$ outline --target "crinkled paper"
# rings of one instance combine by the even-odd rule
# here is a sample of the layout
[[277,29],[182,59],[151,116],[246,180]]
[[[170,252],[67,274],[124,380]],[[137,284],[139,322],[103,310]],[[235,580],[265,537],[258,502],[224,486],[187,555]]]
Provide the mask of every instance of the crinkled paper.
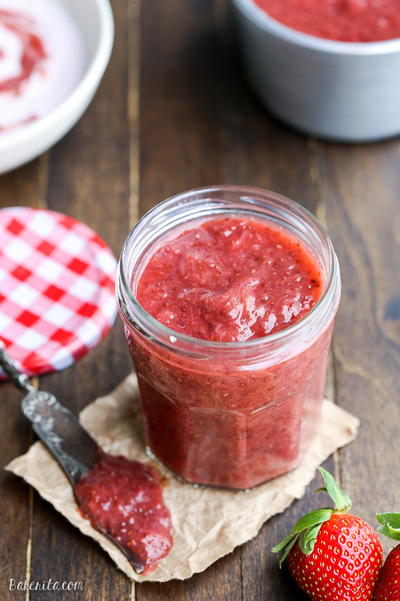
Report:
[[[162,560],[155,571],[145,576],[136,573],[123,555],[109,540],[92,528],[89,522],[78,512],[70,484],[59,466],[40,442],[36,442],[26,454],[13,460],[6,468],[23,478],[75,526],[98,542],[122,571],[130,578],[137,581],[167,581],[173,579],[186,579],[203,570],[238,546],[256,536],[265,521],[289,506],[293,500],[302,496],[308,483],[312,480],[317,467],[332,453],[355,438],[359,424],[358,419],[326,399],[323,405],[322,421],[319,433],[298,468],[283,476],[275,479],[248,492],[234,492],[203,487],[196,487],[179,481],[164,467],[159,467],[168,478],[168,483],[164,490],[164,499],[172,515],[174,544],[170,555]],[[83,410],[80,416],[81,422],[105,451],[114,454],[121,454],[136,460],[149,462],[144,447],[136,377],[132,373],[117,389],[107,396],[98,399]]]

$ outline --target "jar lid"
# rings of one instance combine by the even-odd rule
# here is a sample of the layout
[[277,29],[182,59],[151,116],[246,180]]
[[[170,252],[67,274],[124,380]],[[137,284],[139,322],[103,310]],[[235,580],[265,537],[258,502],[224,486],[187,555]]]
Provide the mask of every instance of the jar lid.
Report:
[[[10,355],[24,373],[31,376],[64,369],[85,355],[101,341],[114,323],[116,312],[114,287],[115,283],[116,260],[105,242],[89,227],[70,217],[57,212],[26,207],[11,207],[0,210],[0,337]],[[5,379],[5,374],[0,371],[0,379]]]

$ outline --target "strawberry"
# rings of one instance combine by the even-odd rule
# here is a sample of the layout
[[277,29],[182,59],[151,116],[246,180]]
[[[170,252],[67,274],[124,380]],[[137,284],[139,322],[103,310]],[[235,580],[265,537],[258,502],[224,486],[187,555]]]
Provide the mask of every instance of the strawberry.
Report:
[[339,487],[332,475],[322,468],[318,468],[324,480],[324,487],[316,492],[326,491],[334,502],[334,508],[326,508],[313,511],[300,519],[286,538],[273,548],[273,552],[284,552],[280,564],[288,557],[289,570],[298,585],[314,601],[371,601],[383,558],[382,546],[375,530],[359,517],[347,513],[351,506],[351,500]]
[[[374,598],[375,601],[400,601],[400,545],[395,546],[387,557],[379,576]],[[377,514],[378,521],[381,525],[378,529],[378,531],[395,540],[400,541],[400,514],[392,513]]]

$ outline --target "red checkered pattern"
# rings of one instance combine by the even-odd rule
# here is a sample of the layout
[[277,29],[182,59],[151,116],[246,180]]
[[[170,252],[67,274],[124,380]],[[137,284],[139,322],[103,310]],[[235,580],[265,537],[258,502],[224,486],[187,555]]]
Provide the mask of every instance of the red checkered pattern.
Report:
[[[116,315],[116,307],[114,290],[116,261],[110,250],[99,236],[87,226],[65,215],[55,212],[22,207],[13,207],[0,210],[0,336],[12,358],[16,360],[22,371],[30,375],[35,375],[65,368],[69,366],[99,343],[111,327]],[[5,376],[0,370],[0,378]]]

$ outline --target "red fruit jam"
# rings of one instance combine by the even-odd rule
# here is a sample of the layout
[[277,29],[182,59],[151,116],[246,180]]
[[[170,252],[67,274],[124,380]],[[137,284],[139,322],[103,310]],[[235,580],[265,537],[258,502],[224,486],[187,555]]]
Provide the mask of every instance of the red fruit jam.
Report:
[[136,571],[146,574],[154,570],[161,559],[168,555],[173,545],[171,519],[170,514],[163,501],[161,476],[156,468],[119,456],[112,456],[101,452],[99,462],[75,485],[75,493],[82,515],[90,520],[93,527],[99,531],[114,538],[125,551]]
[[[323,295],[329,273],[308,245],[288,229],[268,218],[248,217],[234,211],[228,215],[196,219],[170,227],[167,233],[145,246],[145,253],[138,250],[139,265],[127,266],[127,278],[137,302],[156,320],[142,327],[143,310],[137,313],[119,279],[120,308],[139,382],[147,443],[152,453],[171,469],[189,482],[238,489],[247,489],[286,472],[295,467],[317,431],[324,388],[328,352],[334,315],[337,307],[340,285],[338,280],[331,304],[304,326],[303,320]],[[131,250],[139,249],[141,242],[141,234],[133,231]],[[170,200],[171,212],[182,207],[180,196]],[[282,199],[283,211],[295,204]],[[121,261],[121,270],[129,253],[124,251]],[[227,188],[226,194],[237,196],[237,191]],[[170,328],[159,335],[161,324]],[[149,327],[157,328],[157,333],[149,335]]]
[[308,249],[286,232],[262,221],[229,218],[206,221],[170,240],[154,252],[140,278],[136,293],[139,302],[156,320],[177,332],[201,339],[220,342],[242,342],[281,330],[296,322],[310,310],[321,295],[321,280],[320,267]]
[[376,42],[400,37],[400,0],[253,0],[264,12],[289,27],[314,36],[334,40],[352,42]]

